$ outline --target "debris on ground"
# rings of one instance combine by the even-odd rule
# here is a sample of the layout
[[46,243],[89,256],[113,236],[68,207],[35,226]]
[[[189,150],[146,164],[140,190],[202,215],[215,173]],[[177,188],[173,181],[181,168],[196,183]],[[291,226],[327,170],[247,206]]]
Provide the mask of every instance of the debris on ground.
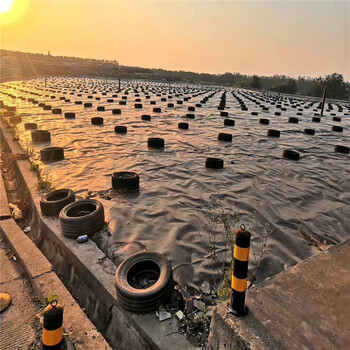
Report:
[[31,230],[31,226],[26,226],[28,227],[25,227],[23,231],[25,232],[23,233],[29,233]]
[[309,246],[310,245],[311,245],[315,247],[319,250],[321,251],[325,251],[327,248],[327,241],[324,241],[322,242],[313,237],[310,232],[308,232],[306,228],[302,226],[300,227],[299,228],[299,232],[301,236],[305,239]]
[[11,214],[14,219],[17,220],[21,219],[23,215],[22,216],[22,211],[20,209],[16,204],[10,203],[9,202],[9,206],[12,212],[12,214]]

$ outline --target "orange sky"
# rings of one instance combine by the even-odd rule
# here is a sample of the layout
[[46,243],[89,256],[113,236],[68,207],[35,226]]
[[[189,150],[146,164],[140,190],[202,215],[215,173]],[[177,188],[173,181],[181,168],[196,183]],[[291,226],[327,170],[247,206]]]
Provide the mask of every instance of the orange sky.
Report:
[[13,23],[7,23],[19,10],[14,7],[0,17],[1,41],[1,48],[30,52],[47,53],[48,49],[54,55],[74,56],[95,58],[114,59],[125,65],[214,73],[235,72],[264,75],[283,74],[294,76],[303,75],[312,77],[336,72],[342,73],[348,81],[350,76],[350,3],[346,1],[257,1],[164,1],[70,0],[13,0],[19,6],[26,1],[28,6],[25,13]]

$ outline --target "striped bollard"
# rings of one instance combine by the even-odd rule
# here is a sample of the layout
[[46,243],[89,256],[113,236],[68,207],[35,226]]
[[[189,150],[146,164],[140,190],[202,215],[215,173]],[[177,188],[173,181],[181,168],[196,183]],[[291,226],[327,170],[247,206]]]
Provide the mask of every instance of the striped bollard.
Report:
[[57,300],[53,300],[44,310],[43,329],[43,336],[42,340],[43,346],[43,350],[60,350],[61,348],[63,333],[63,307],[58,304]]
[[245,305],[245,298],[247,286],[249,255],[250,242],[251,236],[250,232],[245,230],[245,226],[241,224],[241,229],[236,230],[234,252],[234,260],[232,278],[232,287],[230,305],[232,313],[237,316],[244,316],[248,314],[248,309]]

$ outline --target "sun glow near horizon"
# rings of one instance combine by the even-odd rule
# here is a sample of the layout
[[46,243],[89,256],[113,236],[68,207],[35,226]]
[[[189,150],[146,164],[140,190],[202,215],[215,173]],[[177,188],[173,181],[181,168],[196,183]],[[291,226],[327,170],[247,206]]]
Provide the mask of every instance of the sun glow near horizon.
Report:
[[24,16],[28,9],[29,5],[29,0],[1,0],[0,5],[0,21],[1,25],[3,25],[12,24],[17,22]]

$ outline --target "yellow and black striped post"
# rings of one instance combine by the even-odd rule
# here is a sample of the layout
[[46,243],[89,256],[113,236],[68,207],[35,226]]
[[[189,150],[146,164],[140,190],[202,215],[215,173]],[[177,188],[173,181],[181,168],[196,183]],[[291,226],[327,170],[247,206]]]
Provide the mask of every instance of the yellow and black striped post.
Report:
[[237,316],[244,316],[248,313],[248,309],[245,305],[245,297],[247,286],[249,255],[250,243],[251,235],[249,231],[245,230],[244,225],[241,225],[241,229],[236,230],[235,240],[234,255],[233,269],[232,276],[232,287],[230,304],[232,312]]
[[57,300],[53,300],[44,310],[43,328],[43,336],[42,340],[43,346],[43,350],[60,350],[61,348],[63,333],[63,307],[58,304]]

